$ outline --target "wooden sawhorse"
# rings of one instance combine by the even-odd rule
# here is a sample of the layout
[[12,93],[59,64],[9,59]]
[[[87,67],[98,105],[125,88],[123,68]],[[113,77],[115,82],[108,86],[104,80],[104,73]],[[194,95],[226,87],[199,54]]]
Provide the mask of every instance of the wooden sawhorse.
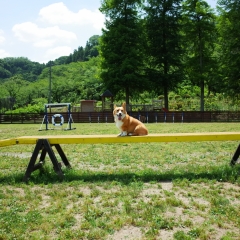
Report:
[[[49,156],[52,162],[54,170],[62,180],[63,178],[63,173],[61,167],[62,166],[61,162],[58,162],[54,152],[52,148],[54,146],[59,154],[63,163],[64,163],[66,167],[71,168],[71,166],[64,152],[59,144],[53,144],[51,145],[48,140],[49,139],[39,139],[36,144],[26,171],[23,181],[27,182],[32,172],[38,169],[41,169],[45,161],[46,154],[48,153]],[[39,157],[39,162],[36,164],[37,159],[40,152],[41,152],[40,159]]]

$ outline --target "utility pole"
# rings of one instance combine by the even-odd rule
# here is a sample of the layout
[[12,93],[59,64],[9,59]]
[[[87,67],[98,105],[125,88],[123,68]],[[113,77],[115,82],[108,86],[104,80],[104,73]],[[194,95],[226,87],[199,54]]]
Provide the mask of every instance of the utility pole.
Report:
[[51,73],[52,75],[52,68],[51,70],[52,62],[53,61],[50,61],[49,76],[49,90],[48,103],[51,103],[51,84],[52,80],[51,77],[52,79]]

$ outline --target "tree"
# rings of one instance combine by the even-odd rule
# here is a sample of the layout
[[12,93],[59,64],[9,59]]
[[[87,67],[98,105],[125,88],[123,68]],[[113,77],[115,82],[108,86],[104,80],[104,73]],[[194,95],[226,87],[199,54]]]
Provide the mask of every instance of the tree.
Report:
[[102,71],[100,75],[107,89],[108,89],[119,98],[125,96],[126,103],[129,104],[130,95],[133,96],[144,90],[147,86],[146,79],[144,75],[143,55],[142,34],[142,27],[140,18],[138,14],[138,9],[141,4],[141,0],[103,0],[100,11],[106,15],[106,21],[105,23],[106,29],[103,30],[103,34],[100,41],[100,53],[102,61],[101,66]]
[[[89,61],[83,62],[75,62],[68,64],[52,66],[51,69],[51,103],[60,102],[70,102],[79,104],[81,99],[89,99],[98,100],[103,90],[102,87],[102,82],[99,78],[99,66],[100,58],[98,57],[94,58],[89,59]],[[35,88],[34,94],[36,98],[42,97],[46,98],[48,96],[49,88],[49,68],[45,68],[39,77],[39,81],[34,84]]]
[[204,111],[204,93],[205,85],[207,81],[210,86],[209,78],[212,74],[214,61],[213,57],[214,49],[214,45],[216,42],[217,37],[216,33],[216,17],[213,11],[210,7],[205,1],[201,0],[186,0],[183,4],[183,21],[184,25],[185,45],[187,52],[185,60],[186,67],[186,71],[192,83],[196,84],[200,87],[201,91],[200,96],[200,107],[201,111]]
[[226,0],[219,0],[218,3],[219,7],[218,10],[220,14],[218,21],[218,29],[220,36],[219,40],[220,48],[220,59],[222,79],[223,79],[225,86],[225,91],[228,95],[232,97],[239,98],[240,88],[240,73],[239,69],[240,63],[240,13],[239,15],[240,9],[240,1]]
[[155,91],[159,94],[163,91],[164,97],[165,108],[168,109],[168,92],[176,87],[177,83],[181,82],[183,74],[182,69],[182,53],[181,46],[180,23],[181,10],[180,6],[181,0],[149,0],[145,8],[146,14],[146,31],[148,46],[148,64],[149,66],[148,73],[154,86]]
[[88,40],[85,47],[84,58],[85,56],[84,60],[86,61],[93,57],[97,57],[99,54],[98,49],[100,36],[98,35],[93,35],[93,36],[89,38],[89,42]]
[[23,79],[21,75],[16,75],[12,77],[7,81],[3,84],[4,89],[5,88],[9,95],[8,97],[10,97],[15,103],[19,103],[23,101],[23,98],[20,93],[22,89],[25,89],[27,85],[28,87],[29,82],[28,82],[24,80]]
[[0,79],[5,79],[10,77],[11,76],[11,72],[5,68],[5,64],[3,60],[1,58],[0,60]]
[[[97,57],[99,55],[98,50],[99,40],[100,36],[98,35],[92,35],[94,36],[90,37],[86,44],[85,48],[82,47],[82,46],[77,49],[75,49],[73,53],[72,53],[68,56],[66,56],[65,61],[64,63],[68,64],[72,62],[85,61],[89,61],[89,59],[93,57]],[[58,60],[57,58],[54,62],[54,65],[57,65]]]
[[[14,58],[10,57],[3,59],[0,64],[0,80],[1,78],[3,79],[8,78],[17,74],[21,74],[24,79],[25,80],[31,82],[36,81],[37,77],[45,67],[45,65],[36,62],[32,62],[28,59],[23,57]],[[1,65],[2,67],[4,69],[1,69]]]

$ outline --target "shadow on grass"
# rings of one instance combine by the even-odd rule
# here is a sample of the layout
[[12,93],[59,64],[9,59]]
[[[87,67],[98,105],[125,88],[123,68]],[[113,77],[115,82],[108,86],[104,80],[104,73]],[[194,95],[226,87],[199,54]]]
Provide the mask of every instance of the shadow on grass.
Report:
[[[233,182],[240,181],[240,165],[236,165],[232,167],[228,165],[219,165],[221,166],[205,167],[197,168],[197,171],[190,171],[191,167],[188,170],[184,169],[178,169],[176,168],[171,170],[159,172],[149,169],[143,170],[145,171],[130,172],[126,170],[113,173],[90,171],[77,170],[71,169],[70,170],[64,169],[64,178],[61,180],[58,175],[48,168],[41,173],[38,171],[34,172],[31,176],[28,183],[31,184],[45,184],[64,183],[77,181],[82,182],[110,182],[115,181],[126,185],[137,181],[146,182],[157,181],[155,182],[164,181],[170,181],[182,179],[187,179],[191,181],[203,179],[210,180],[214,180],[226,182]],[[17,173],[9,175],[0,176],[0,184],[3,185],[16,184],[23,183],[23,173]]]

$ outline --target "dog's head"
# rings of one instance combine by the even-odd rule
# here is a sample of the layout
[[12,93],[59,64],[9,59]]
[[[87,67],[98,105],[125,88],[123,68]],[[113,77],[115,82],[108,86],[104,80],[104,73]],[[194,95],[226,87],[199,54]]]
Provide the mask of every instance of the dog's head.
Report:
[[127,114],[126,109],[126,103],[123,103],[121,107],[117,107],[115,104],[114,107],[113,114],[115,121],[117,120],[121,121],[126,115]]

